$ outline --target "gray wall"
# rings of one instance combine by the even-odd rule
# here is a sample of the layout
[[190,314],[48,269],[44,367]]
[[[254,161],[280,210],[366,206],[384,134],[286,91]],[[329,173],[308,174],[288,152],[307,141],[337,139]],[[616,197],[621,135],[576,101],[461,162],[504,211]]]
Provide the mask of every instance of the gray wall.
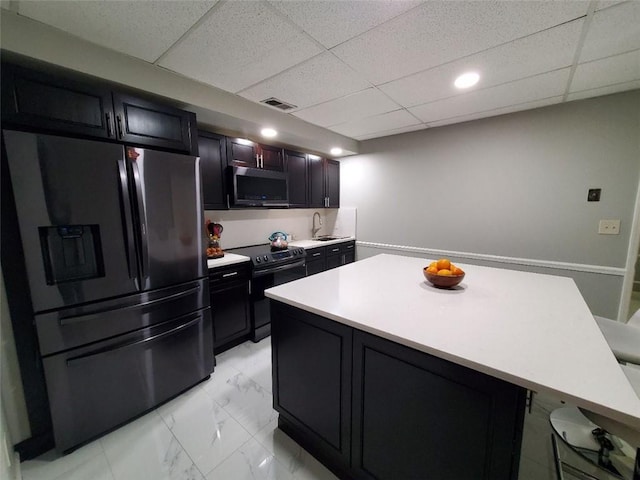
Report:
[[[574,276],[593,313],[616,318],[640,175],[640,91],[629,92],[423,131],[371,140],[363,143],[360,155],[341,160],[341,205],[358,207],[357,241],[389,245],[382,249],[378,244],[373,250],[399,252],[397,246],[420,247],[411,254],[420,254],[420,248],[431,250],[422,254],[448,254],[468,263],[493,264],[493,256],[500,256],[498,266]],[[621,219],[621,234],[614,236],[597,234],[598,220]],[[586,202],[587,190],[593,187],[602,188],[601,202]],[[372,254],[370,247],[358,248],[362,255]]]

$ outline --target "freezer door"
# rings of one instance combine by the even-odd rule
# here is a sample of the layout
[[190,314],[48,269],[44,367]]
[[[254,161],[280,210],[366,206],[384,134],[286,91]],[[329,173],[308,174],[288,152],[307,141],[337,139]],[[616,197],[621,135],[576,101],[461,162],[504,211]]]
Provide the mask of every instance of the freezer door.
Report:
[[209,306],[209,292],[208,281],[206,278],[195,281],[94,303],[43,313],[35,316],[40,352],[42,356],[47,356],[143,328],[159,324],[185,313],[202,309]]
[[47,357],[43,361],[51,411],[56,449],[62,452],[74,447],[130,420],[187,389],[210,375],[213,370],[213,340],[210,308],[187,314],[150,328],[146,328],[87,346]]
[[153,289],[201,278],[207,275],[204,241],[204,225],[198,157],[127,147],[127,157],[130,165],[134,188],[133,194],[140,247],[142,290]]
[[38,312],[137,292],[137,263],[131,205],[127,186],[128,178],[123,147],[109,143],[3,130],[5,150],[9,166],[34,311]]

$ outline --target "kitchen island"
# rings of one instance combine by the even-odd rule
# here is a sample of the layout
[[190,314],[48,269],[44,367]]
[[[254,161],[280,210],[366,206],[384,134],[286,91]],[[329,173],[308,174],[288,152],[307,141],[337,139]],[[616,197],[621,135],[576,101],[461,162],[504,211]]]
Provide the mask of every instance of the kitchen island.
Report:
[[546,393],[640,429],[640,401],[624,375],[572,279],[462,264],[467,274],[462,284],[451,290],[437,289],[426,282],[421,271],[429,260],[391,255],[380,255],[265,291],[272,300],[274,407],[280,412],[279,426],[343,478],[394,478],[517,479],[526,389]]

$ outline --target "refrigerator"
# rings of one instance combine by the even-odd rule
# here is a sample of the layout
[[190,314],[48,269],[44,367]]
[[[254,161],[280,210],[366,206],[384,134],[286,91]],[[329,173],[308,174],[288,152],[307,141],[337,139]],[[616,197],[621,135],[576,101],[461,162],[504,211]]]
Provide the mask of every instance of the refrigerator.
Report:
[[3,130],[3,143],[11,179],[20,235],[30,295],[57,451],[66,452],[170,399],[209,376],[213,369],[213,338],[209,301],[199,161],[196,157],[96,141],[16,131]]

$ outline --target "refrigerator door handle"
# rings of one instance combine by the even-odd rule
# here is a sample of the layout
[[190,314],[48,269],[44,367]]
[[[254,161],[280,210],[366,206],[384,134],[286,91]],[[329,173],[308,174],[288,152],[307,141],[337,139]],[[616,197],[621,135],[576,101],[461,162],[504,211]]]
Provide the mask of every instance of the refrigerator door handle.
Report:
[[132,160],[133,176],[135,185],[135,189],[137,201],[138,218],[140,227],[141,261],[141,274],[142,278],[147,278],[149,273],[149,262],[148,243],[146,219],[146,214],[142,189],[142,181],[140,177],[140,173],[139,168],[136,162]]
[[188,320],[188,321],[168,330],[145,338],[139,339],[126,343],[118,343],[91,351],[81,355],[67,359],[66,363],[68,367],[84,361],[91,360],[97,356],[99,356],[122,349],[144,344],[158,340],[176,333],[201,321],[202,317],[202,313],[198,312]]
[[122,206],[122,212],[125,222],[125,227],[124,232],[126,237],[125,240],[129,278],[135,279],[137,278],[135,248],[133,226],[130,207],[131,207],[131,201],[129,196],[129,192],[126,165],[124,160],[118,160],[118,166],[120,182],[120,191]]
[[127,310],[145,307],[156,304],[173,301],[182,297],[188,296],[200,290],[200,286],[199,284],[184,291],[164,296],[143,302],[137,302],[132,304],[126,305],[119,304],[100,309],[90,311],[77,315],[62,317],[58,320],[61,326],[87,321],[96,315],[101,314],[118,311]]

